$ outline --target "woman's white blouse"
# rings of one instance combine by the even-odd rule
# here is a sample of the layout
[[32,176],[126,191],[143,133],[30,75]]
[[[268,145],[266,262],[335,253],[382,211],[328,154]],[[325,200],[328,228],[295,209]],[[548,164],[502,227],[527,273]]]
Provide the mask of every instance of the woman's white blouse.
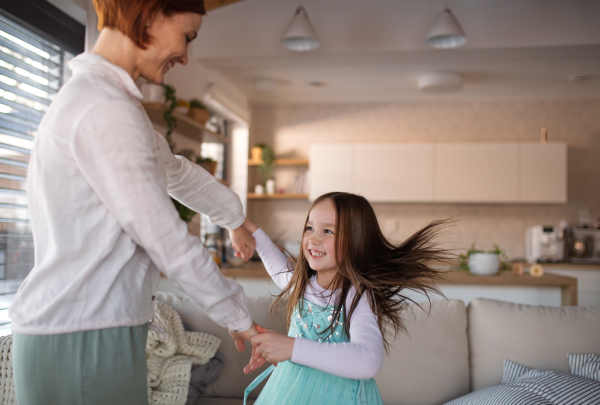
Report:
[[169,195],[195,210],[209,215],[212,221],[230,229],[239,227],[245,219],[239,198],[200,167],[179,156],[172,155],[163,137],[155,131],[141,103],[141,93],[127,72],[96,54],[84,53],[69,62],[74,74],[60,91],[40,123],[30,161],[28,176],[28,202],[35,247],[35,266],[18,291],[10,308],[13,332],[23,334],[53,334],[145,324],[153,317],[153,300],[161,272],[202,306],[214,321],[231,329],[247,330],[252,324],[242,287],[223,276],[200,240],[188,233],[186,224],[180,220]]
[[[382,367],[384,354],[383,339],[378,324],[378,318],[371,309],[367,298],[364,294],[359,301],[352,316],[350,324],[350,342],[338,343],[321,342],[299,338],[295,339],[291,361],[295,363],[307,366],[339,376],[354,379],[366,379],[373,378]],[[288,271],[288,261],[284,254],[275,246],[262,229],[258,229],[253,235],[256,241],[257,250],[268,272],[273,280],[280,288],[284,288],[289,283],[292,273]],[[303,297],[308,301],[316,305],[323,307],[336,304],[339,297],[339,291],[332,292],[321,287],[316,281],[316,277],[312,277]],[[348,309],[357,291],[353,286],[348,293],[345,305]]]

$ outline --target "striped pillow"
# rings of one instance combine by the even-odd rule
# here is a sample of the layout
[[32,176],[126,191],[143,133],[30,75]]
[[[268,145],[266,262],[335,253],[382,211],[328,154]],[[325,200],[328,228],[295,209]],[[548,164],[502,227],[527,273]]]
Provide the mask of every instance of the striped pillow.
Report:
[[504,371],[502,380],[500,384],[485,388],[448,402],[446,405],[519,405],[523,404],[532,405],[556,405],[560,404],[577,405],[585,405],[600,404],[600,382],[579,376],[563,372],[532,369],[508,360],[504,360]]
[[571,373],[584,377],[589,378],[600,381],[600,355],[596,354],[574,354],[568,353],[568,359]]

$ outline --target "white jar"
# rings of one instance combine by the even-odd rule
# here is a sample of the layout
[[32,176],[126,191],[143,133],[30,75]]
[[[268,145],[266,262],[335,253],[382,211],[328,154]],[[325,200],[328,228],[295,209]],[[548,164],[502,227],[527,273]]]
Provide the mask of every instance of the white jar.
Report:
[[255,194],[259,195],[263,195],[264,193],[264,188],[261,184],[257,184],[255,187]]
[[478,275],[493,275],[498,273],[500,264],[498,254],[494,253],[474,253],[469,256],[469,267],[471,274]]

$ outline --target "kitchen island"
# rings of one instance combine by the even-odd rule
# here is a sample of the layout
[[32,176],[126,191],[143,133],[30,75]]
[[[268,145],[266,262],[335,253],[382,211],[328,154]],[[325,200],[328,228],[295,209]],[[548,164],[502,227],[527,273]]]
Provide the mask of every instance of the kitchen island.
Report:
[[[533,305],[547,305],[551,306],[572,305],[578,305],[578,285],[577,278],[564,275],[546,273],[540,277],[533,277],[528,274],[518,275],[508,271],[492,276],[476,276],[467,272],[449,271],[445,273],[445,280],[439,281],[438,285],[442,293],[448,298],[462,299],[466,305],[472,298],[481,297]],[[251,261],[240,267],[225,267],[221,269],[225,276],[234,279],[242,285],[249,296],[255,296],[277,294],[281,291],[270,279],[261,261]],[[421,294],[408,291],[406,296],[419,302],[425,299]],[[437,299],[442,297],[434,296],[432,298]]]

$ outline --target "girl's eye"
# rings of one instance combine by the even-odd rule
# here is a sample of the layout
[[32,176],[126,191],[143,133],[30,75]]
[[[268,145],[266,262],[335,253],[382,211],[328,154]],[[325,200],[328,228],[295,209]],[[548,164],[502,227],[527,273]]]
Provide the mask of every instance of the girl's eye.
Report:
[[329,230],[325,230],[326,234],[327,233],[333,234],[333,231]]
[[308,226],[306,227],[306,231],[311,231],[314,229],[312,227]]

